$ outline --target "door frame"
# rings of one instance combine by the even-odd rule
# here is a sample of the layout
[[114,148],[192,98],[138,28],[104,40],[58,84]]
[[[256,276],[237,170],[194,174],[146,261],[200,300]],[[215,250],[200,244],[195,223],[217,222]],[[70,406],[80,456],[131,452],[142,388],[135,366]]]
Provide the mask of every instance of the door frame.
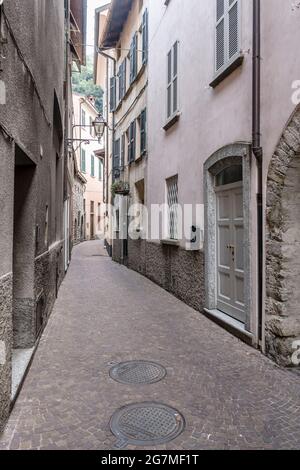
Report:
[[[217,234],[216,238],[217,246],[217,251],[216,255],[217,263],[217,300],[218,308],[222,303],[225,309],[231,310],[231,313],[225,311],[220,308],[220,310],[233,318],[238,319],[238,321],[245,322],[240,318],[237,316],[245,316],[245,308],[239,309],[233,305],[233,299],[231,298],[229,303],[221,300],[218,294],[219,290],[219,276],[220,268],[219,264],[220,256],[220,247],[218,229],[219,220],[218,207],[218,196],[230,193],[233,194],[233,192],[238,190],[243,192],[243,181],[237,182],[221,186],[215,186],[216,200],[217,205],[216,210],[216,214],[217,222],[216,220]],[[230,269],[230,277],[236,271],[231,264]],[[243,268],[243,286],[245,281],[244,270]],[[244,220],[242,220],[243,230],[244,235]],[[230,233],[231,237],[233,236],[233,233]],[[234,243],[231,239],[230,243]],[[231,287],[232,290],[232,284]]]
[[254,283],[252,277],[252,269],[253,257],[256,253],[255,244],[252,239],[251,234],[252,221],[251,216],[251,145],[246,143],[236,143],[223,147],[216,152],[204,163],[204,187],[205,209],[205,277],[206,307],[207,311],[218,311],[217,304],[217,221],[216,213],[217,207],[216,203],[217,199],[215,189],[215,177],[223,170],[233,165],[241,164],[243,168],[243,196],[244,218],[244,279],[245,285],[244,289],[245,309],[245,322],[244,327],[247,332],[252,333],[255,338],[257,337],[257,312],[255,298]]

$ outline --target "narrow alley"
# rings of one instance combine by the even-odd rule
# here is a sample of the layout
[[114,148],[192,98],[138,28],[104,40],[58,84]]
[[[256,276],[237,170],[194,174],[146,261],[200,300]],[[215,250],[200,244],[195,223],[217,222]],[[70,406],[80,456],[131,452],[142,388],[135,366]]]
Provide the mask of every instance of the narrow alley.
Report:
[[[110,431],[110,418],[120,408],[129,404],[149,402],[162,403],[178,410],[186,420],[183,432],[173,441],[156,449],[262,449],[297,448],[300,440],[300,377],[278,367],[261,354],[243,343],[145,278],[111,261],[104,250],[100,241],[82,243],[74,249],[70,269],[63,283],[50,320],[42,337],[30,370],[1,440],[0,449],[113,449],[118,440]],[[133,360],[154,361],[166,368],[167,374],[161,381],[150,385],[124,385],[113,380],[109,375],[110,369],[115,364]]]

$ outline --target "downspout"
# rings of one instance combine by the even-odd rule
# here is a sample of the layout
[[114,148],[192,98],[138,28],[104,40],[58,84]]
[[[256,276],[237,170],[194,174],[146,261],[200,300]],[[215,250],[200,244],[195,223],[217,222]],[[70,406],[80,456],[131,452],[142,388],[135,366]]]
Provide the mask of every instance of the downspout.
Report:
[[253,0],[253,74],[252,109],[252,126],[253,124],[252,150],[257,162],[257,247],[258,283],[258,340],[260,347],[262,347],[263,333],[263,150],[261,144],[261,4],[260,0]]

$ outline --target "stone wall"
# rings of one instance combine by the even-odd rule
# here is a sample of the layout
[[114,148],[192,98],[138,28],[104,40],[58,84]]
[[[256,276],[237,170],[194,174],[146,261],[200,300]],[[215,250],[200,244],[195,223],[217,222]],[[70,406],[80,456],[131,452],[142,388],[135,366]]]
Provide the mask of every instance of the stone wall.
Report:
[[[64,53],[65,31],[64,2],[57,0],[44,2],[11,0],[2,4],[2,34],[7,40],[2,53],[0,80],[6,86],[6,103],[1,106],[0,147],[0,199],[1,203],[0,242],[0,363],[5,355],[5,362],[0,364],[0,428],[2,428],[8,415],[11,393],[11,353],[14,329],[15,346],[19,348],[34,346],[36,339],[36,305],[40,295],[44,295],[46,318],[51,311],[57,290],[64,272],[62,261],[63,219],[64,192],[63,187],[64,140],[62,124],[64,113]],[[56,271],[59,256],[58,283]],[[51,31],[51,36],[45,34],[45,30]]]
[[266,344],[267,354],[278,363],[287,366],[297,365],[292,363],[292,358],[295,351],[293,345],[300,340],[300,314],[299,310],[300,300],[299,280],[300,276],[300,109],[298,109],[289,123],[281,138],[270,165],[267,184],[266,245]]
[[2,430],[9,413],[11,388],[11,373],[12,323],[12,318],[11,314],[12,310],[12,275],[10,274],[0,278],[0,434]]
[[35,319],[36,317],[37,302],[42,296],[44,305],[43,314],[43,321],[42,330],[39,332],[36,331],[35,324],[34,327],[35,341],[37,338],[37,334],[42,332],[46,325],[54,304],[60,286],[64,277],[64,268],[63,247],[63,243],[57,243],[52,249],[36,259],[35,264]]
[[123,241],[118,239],[119,238],[115,238],[113,241],[112,256],[113,261],[120,263],[124,262],[123,261],[122,259]]
[[129,240],[128,245],[128,257],[127,266],[145,276],[177,297],[191,307],[199,311],[203,311],[205,302],[204,265],[204,256],[203,252],[197,251],[187,251],[182,248],[139,240]]

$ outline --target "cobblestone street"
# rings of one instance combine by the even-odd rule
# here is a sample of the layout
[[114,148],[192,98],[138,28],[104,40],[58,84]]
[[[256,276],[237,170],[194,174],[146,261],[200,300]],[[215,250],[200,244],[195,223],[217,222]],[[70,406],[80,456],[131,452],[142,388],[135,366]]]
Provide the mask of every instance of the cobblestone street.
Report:
[[[300,448],[300,377],[278,367],[263,356],[240,341],[145,278],[114,263],[105,254],[99,241],[79,245],[74,250],[71,266],[60,291],[55,307],[1,441],[0,449],[112,449],[116,441],[110,430],[110,418],[118,408],[133,403],[153,401],[172,406],[182,413],[186,421],[185,431],[174,441],[157,449],[270,449]],[[167,375],[161,382],[150,385],[128,386],[113,381],[108,374],[112,364],[135,359],[156,361],[167,369]]]

